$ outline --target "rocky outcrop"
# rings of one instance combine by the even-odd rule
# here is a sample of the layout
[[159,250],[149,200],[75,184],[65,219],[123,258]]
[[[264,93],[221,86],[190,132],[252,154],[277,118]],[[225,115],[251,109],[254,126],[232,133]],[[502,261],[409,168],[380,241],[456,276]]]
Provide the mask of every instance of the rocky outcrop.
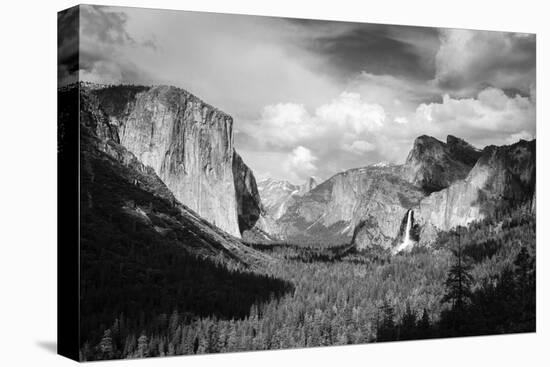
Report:
[[350,242],[357,227],[362,227],[368,229],[360,238],[356,235],[357,241],[388,248],[390,247],[399,233],[401,219],[411,207],[417,205],[423,195],[422,191],[399,176],[399,166],[380,167],[370,166],[340,173],[332,177],[301,197],[296,197],[294,202],[277,222],[283,237],[290,241],[319,242],[317,241]]
[[[150,87],[132,86],[109,86],[103,87],[85,88],[89,97],[95,101],[95,107],[92,113],[102,115],[117,135],[115,140],[135,155],[144,164],[151,167],[173,193],[177,199],[209,221],[232,235],[239,237],[243,229],[251,227],[261,208],[260,202],[252,172],[235,152],[233,142],[233,120],[230,116],[204,102],[185,90],[167,86]],[[239,160],[234,164],[235,156]]]
[[482,154],[474,167],[465,179],[454,183],[446,189],[431,194],[421,201],[418,209],[423,228],[421,235],[421,241],[426,242],[433,240],[435,233],[441,230],[445,231],[457,226],[464,226],[475,220],[479,220],[494,212],[524,203],[531,203],[535,190],[536,150],[535,145],[535,140],[529,142],[522,140],[515,144],[501,147],[491,146],[484,149]]
[[428,193],[441,190],[452,184],[452,183],[465,178],[481,154],[481,152],[463,140],[450,135],[448,135],[446,144],[432,137],[423,135],[416,139],[403,167],[403,176],[410,182],[418,186]]
[[238,221],[240,232],[242,233],[253,228],[262,214],[262,207],[261,200],[256,183],[255,177],[250,169],[243,161],[239,154],[234,151],[233,162],[233,173],[237,205]]
[[[479,151],[461,139],[449,136],[446,143],[425,136],[417,139],[405,165],[374,165],[337,174],[302,196],[295,195],[283,214],[276,222],[280,236],[289,241],[305,241],[352,242],[359,249],[380,248],[385,250],[408,249],[416,243],[429,245],[434,241],[439,231],[443,231],[481,219],[494,212],[525,203],[534,205],[535,161],[535,142],[521,141],[513,145],[498,147],[492,146]],[[407,238],[406,231],[409,209],[410,213],[410,229]],[[429,192],[437,187],[439,191]]]

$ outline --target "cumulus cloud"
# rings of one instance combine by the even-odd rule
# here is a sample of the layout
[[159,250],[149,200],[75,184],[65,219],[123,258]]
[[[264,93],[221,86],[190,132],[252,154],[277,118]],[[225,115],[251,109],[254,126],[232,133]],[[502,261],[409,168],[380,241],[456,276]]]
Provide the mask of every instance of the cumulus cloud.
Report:
[[330,125],[349,129],[355,133],[359,134],[366,131],[376,130],[380,128],[384,122],[386,117],[384,109],[380,105],[367,103],[361,100],[361,96],[356,93],[343,92],[338,99],[332,101],[331,103],[320,106],[316,111],[316,116],[318,120]]
[[307,111],[303,105],[288,103],[281,103],[264,107],[259,120],[243,129],[263,142],[268,146],[283,147],[290,147],[301,141],[315,141],[329,139],[333,141],[337,139],[346,140],[362,134],[378,130],[382,127],[386,117],[384,109],[379,105],[366,102],[362,100],[360,95],[356,93],[343,92],[329,103],[323,104],[316,109],[313,114]]
[[[257,120],[241,125],[237,140],[240,141],[239,135],[246,136],[242,140],[254,141],[256,144],[244,143],[254,152],[245,151],[243,155],[253,163],[257,160],[258,154],[267,151],[283,153],[291,152],[292,160],[286,159],[285,169],[271,168],[272,172],[279,177],[301,181],[313,173],[322,177],[327,177],[338,171],[376,162],[383,159],[377,150],[378,135],[382,132],[387,121],[385,109],[381,105],[364,100],[359,93],[349,92],[342,92],[339,96],[310,111],[303,105],[292,103],[281,103],[265,106]],[[311,172],[313,167],[298,159],[297,153],[305,158],[309,157],[304,149],[312,153],[313,160],[307,160],[311,165],[315,161],[321,162],[316,172]],[[302,162],[300,170],[291,168],[297,166],[296,162]],[[298,171],[307,173],[298,175]],[[296,150],[297,146],[302,148]]]
[[532,137],[535,133],[535,105],[529,98],[518,95],[510,98],[500,89],[490,87],[483,90],[474,98],[453,98],[445,94],[441,103],[421,104],[417,109],[415,115],[416,129],[438,136],[449,134],[460,136],[480,146],[488,144],[506,143],[519,137]]
[[374,25],[192,12],[177,12],[147,9],[82,6],[80,50],[80,65],[68,51],[60,76],[79,66],[81,77],[87,80],[109,83],[169,84],[184,88],[234,117],[235,147],[258,177],[285,178],[298,183],[311,174],[327,178],[338,171],[383,161],[402,163],[417,136],[427,134],[443,139],[449,134],[462,137],[479,147],[489,144],[503,144],[535,136],[535,36],[513,33]]
[[284,167],[287,171],[288,175],[297,181],[301,181],[306,178],[312,175],[316,172],[317,168],[314,163],[318,159],[311,151],[311,150],[302,146],[298,146],[289,154],[286,160],[283,164]]
[[362,140],[357,140],[350,144],[344,144],[342,148],[347,151],[357,154],[364,154],[364,153],[372,151],[376,149],[375,145],[369,142]]
[[535,81],[535,50],[536,44],[535,35],[514,33],[455,29],[442,29],[440,39],[441,44],[435,58],[436,65],[435,82],[440,88],[462,95],[469,95],[488,85],[503,89],[519,90],[527,95]]
[[[383,161],[402,163],[417,136],[427,134],[443,140],[450,134],[461,137],[481,148],[490,144],[508,144],[521,139],[535,138],[535,105],[532,99],[519,95],[509,96],[501,89],[489,87],[468,98],[452,97],[445,93],[438,102],[421,103],[408,111],[399,109],[400,114],[388,119],[395,111],[388,112],[380,105],[366,102],[359,94],[346,92],[330,102],[320,106],[311,114],[304,106],[290,103],[272,105],[265,108],[260,119],[256,123],[249,125],[247,133],[256,141],[260,141],[259,151],[288,152],[292,150],[292,157],[297,156],[296,146],[305,147],[317,159],[309,161],[313,166],[306,166],[305,161],[284,159],[288,162],[302,162],[302,165],[286,163],[284,170],[272,170],[276,175],[299,181],[308,176],[297,173],[310,171],[316,166],[316,174],[325,177],[342,170]],[[299,165],[302,169],[290,169]]]

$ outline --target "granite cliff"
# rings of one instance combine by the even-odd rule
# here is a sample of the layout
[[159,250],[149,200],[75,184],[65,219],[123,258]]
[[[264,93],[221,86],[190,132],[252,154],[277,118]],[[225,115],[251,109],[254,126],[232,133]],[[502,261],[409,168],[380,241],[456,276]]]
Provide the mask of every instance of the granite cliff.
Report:
[[465,178],[477,161],[481,154],[481,152],[463,140],[450,135],[448,135],[446,144],[432,137],[423,135],[416,139],[403,167],[403,175],[405,179],[418,186],[428,193],[441,190],[449,186],[454,182]]
[[446,143],[426,135],[416,139],[404,165],[377,164],[339,173],[302,195],[292,194],[293,190],[300,191],[298,186],[290,187],[272,180],[260,185],[260,192],[264,202],[270,202],[278,213],[271,228],[280,237],[288,241],[307,242],[353,242],[358,249],[377,247],[390,250],[408,250],[417,243],[429,245],[435,240],[437,232],[482,219],[490,213],[527,202],[535,207],[535,142],[520,141],[510,146],[490,146],[480,151],[459,138],[448,136]]
[[408,209],[417,204],[423,196],[422,190],[400,177],[400,166],[379,167],[373,166],[349,170],[335,175],[304,195],[295,198],[284,214],[277,221],[282,236],[286,239],[292,241],[315,241],[351,242],[356,227],[363,227],[367,233],[361,235],[362,243],[357,246],[361,248],[371,244],[387,248],[391,246],[399,232],[401,219],[406,214]]
[[[111,124],[107,114],[98,109],[98,99],[87,90],[74,87],[58,93],[60,99],[80,99],[80,116],[66,116],[67,123],[73,123],[80,119],[81,205],[81,225],[83,248],[90,251],[98,251],[94,234],[98,229],[93,226],[103,223],[119,235],[113,235],[112,241],[119,241],[126,236],[140,235],[152,246],[156,246],[159,251],[164,251],[164,246],[175,246],[185,252],[203,258],[209,258],[216,262],[220,261],[249,269],[261,269],[270,258],[242,244],[239,240],[213,225],[187,206],[179,202],[153,168],[142,163],[134,154],[117,142],[117,129]],[[105,228],[101,228],[103,237],[108,235]]]
[[525,203],[532,203],[535,192],[536,158],[536,140],[529,141],[521,140],[515,144],[504,146],[490,146],[485,148],[477,162],[464,180],[460,180],[454,183],[447,188],[431,194],[422,200],[417,208],[419,220],[422,226],[421,242],[428,242],[434,238],[434,232],[448,230],[457,226],[463,226],[473,221],[481,219],[497,211]]
[[132,153],[144,164],[151,167],[173,193],[176,198],[205,219],[232,235],[239,237],[243,230],[253,227],[261,210],[261,204],[253,174],[235,151],[233,139],[233,121],[232,117],[209,105],[190,93],[182,89],[168,86],[148,87],[124,86],[113,86],[100,88],[84,88],[97,102],[92,113],[104,116],[116,133],[119,143]]

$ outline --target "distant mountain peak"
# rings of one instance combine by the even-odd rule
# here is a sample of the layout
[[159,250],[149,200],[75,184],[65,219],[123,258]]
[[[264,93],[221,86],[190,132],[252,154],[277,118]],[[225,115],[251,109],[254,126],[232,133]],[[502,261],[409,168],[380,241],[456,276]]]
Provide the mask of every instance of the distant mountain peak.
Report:
[[319,184],[320,180],[314,176],[309,176],[306,180],[300,187],[299,194],[302,195],[314,189]]

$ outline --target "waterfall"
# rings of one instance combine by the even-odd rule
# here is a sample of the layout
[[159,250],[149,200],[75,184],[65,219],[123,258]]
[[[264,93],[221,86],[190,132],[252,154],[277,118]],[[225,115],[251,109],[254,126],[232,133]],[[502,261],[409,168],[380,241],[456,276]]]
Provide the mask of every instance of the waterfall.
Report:
[[394,249],[394,253],[397,253],[403,250],[405,250],[412,246],[413,242],[411,239],[410,234],[412,226],[412,213],[413,213],[412,209],[409,209],[407,215],[407,222],[405,232],[403,237],[403,241]]

